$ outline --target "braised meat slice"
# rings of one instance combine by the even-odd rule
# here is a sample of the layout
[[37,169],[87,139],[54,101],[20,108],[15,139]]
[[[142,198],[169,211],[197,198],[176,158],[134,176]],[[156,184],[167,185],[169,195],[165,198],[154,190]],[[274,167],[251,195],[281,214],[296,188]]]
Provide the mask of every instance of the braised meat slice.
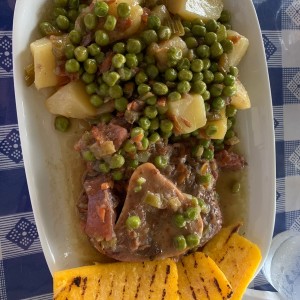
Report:
[[215,154],[215,156],[217,161],[217,163],[220,168],[232,170],[234,171],[243,169],[245,167],[246,163],[245,159],[241,156],[234,152],[225,150],[223,150]]
[[[192,234],[200,239],[203,231],[203,225],[199,207],[195,203],[191,198],[184,194],[169,180],[151,163],[145,163],[137,168],[131,177],[129,183],[127,196],[121,213],[114,228],[115,238],[111,240],[111,243],[103,242],[91,239],[96,248],[108,256],[121,261],[142,261],[146,260],[178,256],[188,251],[192,246],[188,246],[183,248],[176,246],[175,239],[179,236],[186,236]],[[176,216],[188,213],[193,213],[192,217],[182,225],[176,225]],[[131,227],[129,221],[133,217],[139,221],[136,228]]]

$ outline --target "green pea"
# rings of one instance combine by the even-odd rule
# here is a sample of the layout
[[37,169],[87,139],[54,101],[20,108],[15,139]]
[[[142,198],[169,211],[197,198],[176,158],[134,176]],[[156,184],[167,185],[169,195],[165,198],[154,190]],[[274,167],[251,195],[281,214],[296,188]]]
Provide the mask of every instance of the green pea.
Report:
[[126,60],[125,56],[119,53],[118,53],[114,55],[112,59],[112,65],[116,68],[122,68],[124,65],[126,61]]
[[233,86],[235,83],[236,78],[232,75],[228,74],[224,77],[224,81],[223,81],[226,86]]
[[208,32],[217,32],[218,28],[219,30],[219,25],[216,20],[212,19],[211,19],[207,21],[205,25],[206,28]]
[[174,91],[170,93],[169,92],[168,99],[168,100],[174,102],[172,101],[177,101],[181,99],[181,94],[179,92],[175,91]]
[[135,127],[131,129],[131,133],[129,134],[131,134],[131,138],[134,138],[141,135],[144,136],[144,132],[145,133],[143,129],[140,127]]
[[194,18],[192,21],[192,25],[199,25],[204,26],[205,25],[204,21],[200,18]]
[[146,74],[150,77],[148,78],[154,79],[159,75],[159,71],[157,67],[155,66],[157,65],[151,64],[147,66],[146,69]]
[[227,10],[223,10],[221,13],[221,15],[219,19],[218,20],[219,22],[224,23],[229,23],[231,19],[231,15],[229,11]]
[[194,73],[193,76],[192,81],[195,82],[201,80],[199,81],[203,81],[203,79],[204,77],[202,72],[196,72],[198,73]]
[[215,72],[214,77],[214,82],[217,83],[221,83],[223,82],[225,77],[224,76],[221,72]]
[[223,109],[226,105],[225,100],[222,98],[220,97],[216,97],[218,98],[214,98],[212,102],[212,108],[216,109],[214,110],[219,110]]
[[116,53],[124,54],[126,50],[126,46],[125,43],[121,42],[119,42],[115,44],[114,43],[113,50]]
[[238,68],[233,66],[232,65],[229,69],[229,71],[230,75],[231,75],[235,77],[237,77],[239,72]]
[[74,9],[78,9],[79,5],[79,0],[68,0],[68,4],[69,8]]
[[68,35],[69,38],[72,44],[76,45],[80,44],[82,38],[82,34],[78,31],[74,29],[73,30],[72,29]]
[[120,112],[124,112],[127,109],[128,101],[125,97],[122,97],[115,99],[115,109]]
[[208,125],[205,130],[205,132],[208,137],[212,136],[216,133],[218,129],[216,125]]
[[230,97],[236,94],[236,86],[234,85],[230,86],[225,86],[223,90],[223,95],[229,97]]
[[143,137],[141,141],[142,146],[142,150],[147,150],[149,146],[149,140],[145,137]]
[[161,25],[161,21],[159,17],[155,15],[150,15],[147,20],[147,24],[148,28],[152,29],[157,30],[159,29]]
[[157,102],[157,97],[155,96],[151,96],[152,97],[149,97],[146,99],[146,103],[149,105],[155,105]]
[[150,86],[144,83],[140,83],[142,84],[139,84],[137,90],[139,95],[144,95],[149,92],[150,92],[151,88]]
[[81,62],[85,61],[88,57],[88,52],[86,47],[82,46],[79,46],[75,48],[74,53],[76,59],[80,62]]
[[186,27],[190,29],[192,26],[192,22],[191,21],[183,20],[182,19],[182,24],[185,28]]
[[158,157],[157,155],[154,159],[154,163],[156,167],[162,169],[166,167],[168,163],[168,161],[167,157],[160,155]]
[[113,72],[108,71],[103,74],[103,79],[106,84],[111,87],[115,85],[118,81],[120,79],[120,75],[116,72],[112,71]]
[[172,61],[176,61],[176,62],[181,59],[183,54],[181,49],[173,46],[168,49],[167,55],[169,62],[170,60]]
[[209,70],[204,70],[203,73],[203,80],[206,84],[210,84],[209,83],[213,82],[214,78],[214,74]]
[[210,99],[210,92],[207,90],[205,91],[201,94],[204,101],[206,101]]
[[185,219],[188,221],[194,221],[198,219],[196,218],[198,218],[200,214],[200,210],[199,206],[195,206],[197,207],[191,207],[187,208],[185,212],[184,213]]
[[131,53],[129,53],[125,55],[126,59],[126,65],[130,68],[134,68],[138,66],[138,60],[136,55]]
[[210,59],[206,58],[204,58],[203,61],[203,70],[209,70],[210,66],[211,68],[211,63]]
[[105,31],[101,30],[97,30],[95,33],[95,42],[100,46],[105,46],[109,44],[109,37],[108,35]]
[[213,150],[209,149],[204,149],[203,155],[202,156],[203,158],[208,160],[212,160],[214,156],[214,154]]
[[191,63],[191,70],[194,72],[201,72],[203,69],[203,61],[200,59],[194,59]]
[[54,0],[54,5],[58,7],[67,7],[68,3],[68,0]]
[[236,182],[232,185],[231,190],[233,194],[235,194],[239,193],[241,189],[241,185],[240,182]]
[[99,95],[105,97],[103,96],[107,96],[109,90],[109,86],[105,83],[101,83],[99,87],[99,92],[98,90]]
[[105,17],[107,15],[109,8],[108,4],[106,2],[102,1],[97,1],[95,4],[94,8],[94,12],[96,16],[101,17]]
[[191,81],[193,77],[193,73],[190,71],[186,69],[183,69],[179,71],[178,75],[178,79],[181,81]]
[[154,119],[157,116],[158,112],[156,107],[154,106],[147,106],[144,110],[144,115],[150,119]]
[[126,226],[129,230],[133,230],[139,228],[141,225],[141,221],[139,217],[137,216],[131,216],[127,218],[126,222]]
[[181,214],[175,214],[172,219],[173,222],[176,227],[181,228],[185,227],[186,225],[186,221],[183,215]]
[[114,181],[119,181],[123,179],[123,172],[120,170],[116,170],[112,172],[112,177]]
[[103,26],[105,30],[109,31],[113,31],[115,28],[117,21],[117,19],[112,15],[108,15],[106,18],[106,20]]
[[72,59],[68,59],[65,64],[65,70],[69,73],[75,73],[79,71],[80,67],[80,66],[79,62],[75,59],[71,58]]
[[139,165],[139,161],[136,159],[131,159],[133,160],[128,160],[128,166],[133,169],[136,169]]
[[167,26],[162,26],[158,29],[158,33],[157,33],[160,40],[166,40],[170,39],[172,33],[170,28]]
[[150,45],[150,44],[158,41],[158,36],[155,30],[151,29],[144,31],[141,35],[142,38],[146,45]]
[[101,52],[101,48],[95,43],[90,44],[87,48],[88,52],[91,56],[96,56],[100,54]]
[[91,83],[86,85],[85,89],[86,89],[87,94],[91,95],[96,93],[97,89],[97,84],[94,82]]
[[186,242],[188,247],[192,248],[197,247],[200,243],[200,237],[196,234],[190,234],[186,236]]
[[67,16],[67,10],[65,8],[61,7],[55,7],[53,11],[53,15],[55,19],[56,18],[60,15]]
[[157,95],[161,96],[162,95],[166,95],[168,93],[168,89],[167,85],[161,82],[155,82],[153,85],[153,92]]
[[141,40],[131,38],[127,40],[126,49],[129,53],[131,53],[135,54],[140,53],[142,49],[142,45],[140,41]]
[[90,99],[91,104],[96,107],[100,107],[102,105],[104,101],[103,101],[102,97],[96,94],[95,94],[91,96]]
[[120,74],[120,79],[123,81],[127,81],[131,79],[133,75],[131,70],[125,67],[124,68],[120,68],[118,71],[119,76]]
[[220,41],[221,44],[224,52],[226,53],[230,53],[233,49],[233,43],[232,41],[228,39],[223,39],[225,40]]
[[174,245],[177,250],[182,251],[186,249],[187,248],[187,244],[184,236],[183,235],[179,235],[175,237],[174,237],[173,241]]
[[237,111],[237,110],[234,106],[230,105],[227,105],[226,108],[226,116],[229,117],[234,117],[236,115]]
[[159,141],[160,139],[160,135],[156,132],[152,133],[149,137],[149,142],[151,143],[155,143]]
[[65,16],[63,15],[59,15],[56,19],[56,23],[59,29],[63,30],[67,30],[69,28],[70,24],[69,19]]
[[235,135],[235,133],[233,129],[228,129],[225,135],[225,136],[226,139],[230,139],[234,137]]
[[176,65],[178,71],[185,69],[190,69],[190,60],[189,62],[188,58],[183,58],[177,63],[177,67]]
[[144,58],[144,57],[143,53],[137,53],[139,54],[135,54],[137,55],[138,63],[142,63]]
[[64,53],[67,59],[70,59],[74,57],[74,52],[75,48],[72,44],[68,44],[65,46]]
[[154,56],[152,55],[145,55],[144,60],[146,63],[147,64],[152,65],[150,64],[155,64],[156,61]]
[[204,26],[200,25],[196,25],[198,24],[194,25],[193,24],[192,30],[191,28],[193,34],[195,35],[193,36],[200,37],[204,37],[206,34],[206,28]]
[[225,26],[223,25],[219,25],[219,27],[216,33],[218,38],[217,41],[220,42],[223,40],[225,40],[227,37],[227,31]]
[[201,80],[199,80],[194,82],[193,81],[192,87],[192,91],[198,94],[202,94],[201,95],[206,91],[207,86],[205,82]]
[[139,120],[139,125],[142,129],[146,131],[150,128],[151,122],[148,118],[144,117],[141,117]]
[[130,16],[131,10],[130,6],[126,3],[119,3],[117,7],[117,12],[119,17],[124,18],[126,18]]
[[115,85],[109,88],[109,96],[112,98],[117,99],[122,97],[123,95],[123,90],[121,86],[119,85]]
[[198,42],[196,38],[191,36],[192,37],[187,37],[185,40],[185,42],[188,48],[191,49],[198,47]]
[[182,94],[188,93],[189,92],[191,88],[191,84],[187,81],[182,81],[178,83],[177,86],[177,91]]
[[222,95],[223,89],[223,85],[219,84],[212,84],[210,87],[209,91],[210,91],[211,96],[216,97],[218,97]]
[[83,19],[84,23],[85,26],[87,30],[92,30],[96,27],[97,21],[97,17],[95,15],[91,13],[86,13],[88,14],[85,14]]
[[135,81],[137,85],[138,83],[138,85],[147,81],[148,80],[148,76],[147,75],[144,71],[141,71],[137,73],[135,77]]
[[58,35],[62,34],[61,33],[59,29],[50,23],[48,22],[42,22],[39,24],[39,28],[43,36]]
[[[202,158],[201,157],[204,151],[204,147],[202,145],[199,145],[195,146],[192,150],[193,157],[194,156],[198,158]],[[198,135],[198,132],[197,133]]]
[[162,119],[164,120],[161,120],[160,124],[160,128],[161,132],[166,133],[168,133],[172,131],[173,130],[173,126],[174,126],[172,122],[173,121],[171,121],[167,119]]
[[74,9],[70,9],[67,13],[67,15],[70,21],[74,23],[75,23],[76,19],[77,19],[79,14],[78,10]]
[[62,132],[66,132],[69,129],[70,125],[70,121],[67,117],[61,116],[56,116],[55,119],[54,123],[55,129]]
[[119,168],[123,166],[125,162],[125,160],[123,156],[119,154],[115,154],[111,157],[110,164],[110,168],[113,169]]
[[89,84],[93,82],[95,78],[95,74],[90,74],[86,72],[84,72],[81,77],[82,81],[87,84]]
[[222,55],[223,54],[223,50],[222,46],[219,42],[215,42],[211,45],[210,50],[211,56],[212,58],[216,58]]
[[170,68],[166,70],[164,74],[164,77],[166,81],[170,81],[172,82],[176,80],[177,78],[177,72],[174,68]]
[[91,151],[87,150],[83,152],[82,151],[82,156],[85,161],[95,161],[96,159],[94,155]]
[[214,43],[217,42],[217,37],[216,33],[212,32],[207,32],[205,35],[204,40],[207,45],[210,46]]
[[200,139],[199,144],[205,148],[208,148],[211,144],[211,140],[209,139]]
[[125,152],[130,153],[135,153],[137,149],[136,148],[135,144],[132,142],[128,140],[125,143],[125,144],[123,148]]
[[87,73],[92,74],[96,73],[98,68],[97,67],[97,63],[95,59],[94,59],[89,58],[84,61],[84,68]]
[[160,120],[156,117],[154,118],[152,118],[150,122],[151,122],[149,129],[149,130],[154,131],[158,129],[160,124],[159,121]]
[[208,58],[210,55],[210,47],[207,45],[201,45],[197,47],[196,52],[197,56],[202,59],[204,58]]

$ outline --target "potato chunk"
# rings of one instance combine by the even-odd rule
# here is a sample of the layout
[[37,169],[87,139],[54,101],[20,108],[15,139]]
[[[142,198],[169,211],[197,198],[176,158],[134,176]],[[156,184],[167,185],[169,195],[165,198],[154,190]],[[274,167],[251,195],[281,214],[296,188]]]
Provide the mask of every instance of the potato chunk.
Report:
[[233,49],[228,55],[228,62],[230,66],[237,66],[246,53],[249,46],[249,41],[246,37],[241,35],[237,32],[232,30],[227,30],[227,38],[233,42]]
[[242,83],[237,79],[236,82],[236,86],[237,90],[235,95],[231,97],[231,104],[237,109],[247,109],[251,107],[251,104],[249,96],[247,91]]
[[209,19],[213,19],[217,20],[220,16],[223,9],[223,0],[175,0],[177,1],[171,0],[167,0],[166,2],[168,10],[174,14],[178,14],[184,19],[188,20],[192,20],[196,18],[200,18],[205,21]]
[[178,300],[178,277],[176,264],[170,259],[159,261],[155,261],[139,263],[123,263],[101,264],[61,271],[54,273],[53,280],[54,300],[65,299],[94,299],[111,300],[122,299],[126,300],[137,299],[149,299],[155,300],[159,299],[170,300]]
[[173,120],[174,126],[174,132],[177,134],[181,134],[190,133],[194,131],[199,128],[203,127],[206,123],[206,115],[204,101],[201,95],[197,94],[185,94],[180,100],[168,103],[168,108],[169,108],[168,112],[169,118]]
[[202,252],[196,252],[194,253],[182,258],[177,264],[178,272],[178,279],[179,293],[182,299],[196,299],[207,300],[211,299],[216,300],[230,299],[232,293],[232,289],[230,284],[224,274],[212,259]]
[[229,281],[233,289],[233,294],[231,299],[236,300],[241,299],[257,268],[261,260],[261,252],[257,245],[251,242],[237,233],[240,224],[235,224],[223,229],[211,240],[204,246],[203,252],[213,259],[219,267],[222,270]]
[[52,43],[48,38],[44,37],[31,43],[30,46],[31,52],[33,56],[34,62],[35,81],[34,82],[37,89],[48,87],[52,87],[57,85],[57,76],[55,73],[55,69],[56,65],[55,58],[52,51]]
[[211,139],[222,139],[224,138],[227,131],[227,120],[225,108],[220,111],[221,119],[212,121],[208,121],[206,126],[213,125],[217,127],[217,132],[210,136]]
[[96,115],[96,110],[94,106],[90,103],[89,99],[89,95],[86,93],[84,84],[80,81],[74,81],[69,83],[61,88],[46,100],[46,106],[49,112],[53,114],[60,115],[67,117],[82,119],[92,117]]

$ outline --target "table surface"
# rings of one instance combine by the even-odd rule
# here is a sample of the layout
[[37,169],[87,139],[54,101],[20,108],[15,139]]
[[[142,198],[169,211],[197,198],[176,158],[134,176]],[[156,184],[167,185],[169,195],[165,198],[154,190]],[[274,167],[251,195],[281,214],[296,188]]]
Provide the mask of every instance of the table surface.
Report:
[[[14,95],[12,63],[12,28],[15,0],[0,0],[0,299],[52,299],[52,279],[43,255],[33,215],[26,181],[19,136]],[[284,0],[253,0],[261,26],[269,72],[272,93],[276,147],[276,199],[277,205],[274,235],[290,228],[300,231],[300,194],[297,189],[300,183],[300,130],[296,130],[300,122],[300,51],[300,1]],[[268,291],[274,291],[260,272],[249,286],[254,289]]]

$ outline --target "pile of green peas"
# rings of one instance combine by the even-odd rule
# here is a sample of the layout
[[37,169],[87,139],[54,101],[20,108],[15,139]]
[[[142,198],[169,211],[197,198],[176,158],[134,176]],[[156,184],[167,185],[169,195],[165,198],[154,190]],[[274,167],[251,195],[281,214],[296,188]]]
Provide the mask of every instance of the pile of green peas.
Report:
[[[147,50],[151,44],[169,40],[172,36],[172,30],[163,24],[157,16],[152,14],[148,16],[147,23],[142,32],[128,39],[110,43],[110,33],[115,30],[119,19],[125,19],[130,17],[130,6],[125,3],[120,3],[117,8],[117,17],[109,14],[109,7],[107,3],[102,1],[96,2],[93,8],[81,17],[81,27],[75,28],[75,22],[87,5],[78,0],[54,0],[54,5],[52,22],[41,22],[40,28],[44,35],[64,33],[68,35],[68,42],[64,49],[66,73],[72,74],[79,74],[81,79],[85,84],[86,91],[90,98],[90,103],[97,108],[101,107],[107,101],[113,100],[115,108],[114,113],[106,113],[99,117],[99,122],[109,122],[114,115],[123,116],[132,123],[132,127],[129,138],[118,152],[111,157],[110,161],[98,161],[98,171],[105,173],[110,172],[115,180],[123,179],[124,167],[136,168],[139,164],[137,156],[140,151],[147,151],[154,144],[162,140],[176,141],[193,137],[198,139],[197,144],[191,149],[192,153],[196,158],[204,160],[213,160],[215,151],[224,149],[226,142],[235,137],[234,125],[237,110],[232,106],[228,104],[227,98],[233,96],[236,91],[235,81],[238,75],[238,69],[231,66],[227,72],[222,66],[221,59],[223,55],[233,50],[233,42],[227,38],[226,30],[230,27],[230,14],[224,10],[219,20],[209,20],[205,23],[197,18],[192,21],[182,21],[185,33],[182,37],[188,49],[188,55],[184,57],[181,49],[171,46],[167,54],[166,68],[162,71],[158,66],[154,55],[149,54]],[[213,125],[205,128],[204,132],[200,130],[179,136],[173,135],[174,123],[167,117],[168,101],[179,101],[185,93],[200,93],[205,102],[205,107],[208,118],[218,119],[222,110],[226,112],[228,129],[224,140],[211,140],[210,137],[218,130]],[[128,104],[135,99],[140,99],[144,102],[143,109],[133,116],[133,112],[128,111]],[[158,168],[163,169],[168,165],[168,158],[160,155],[154,158],[153,162]],[[92,41],[87,45],[83,45],[83,40],[86,34],[92,34]],[[106,72],[100,72],[102,64],[107,62],[112,65]],[[96,161],[91,152],[87,152],[84,156],[85,160]],[[129,82],[133,86],[129,95],[126,91],[126,86]],[[100,29],[97,25],[101,19],[104,26]],[[204,176],[199,182],[205,182],[210,179]],[[66,128],[57,124],[56,128]]]

